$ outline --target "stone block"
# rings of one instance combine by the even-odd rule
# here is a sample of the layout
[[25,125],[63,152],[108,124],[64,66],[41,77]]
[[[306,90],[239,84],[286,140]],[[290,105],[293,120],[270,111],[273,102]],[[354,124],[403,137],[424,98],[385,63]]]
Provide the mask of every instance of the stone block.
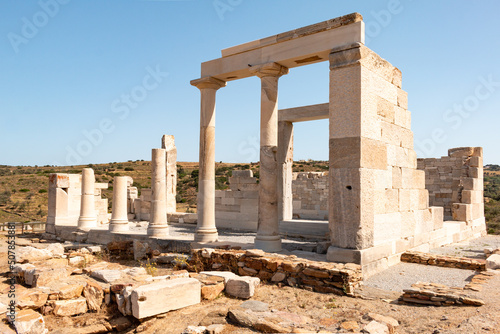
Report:
[[403,188],[402,173],[402,168],[400,167],[392,167],[392,186],[394,189],[398,189]]
[[386,199],[385,208],[385,213],[392,213],[399,212],[399,190],[397,189],[387,189],[384,194]]
[[430,207],[433,224],[433,230],[441,229],[443,227],[444,217],[444,208],[442,207]]
[[477,219],[484,218],[484,203],[475,203],[473,204],[472,205],[472,218],[473,220]]
[[411,130],[411,112],[405,109],[398,106],[394,106],[394,111],[395,119],[394,123],[397,125],[409,130]]
[[483,158],[480,156],[472,156],[469,161],[469,165],[472,167],[483,167]]
[[62,299],[71,299],[80,297],[82,293],[84,287],[80,284],[70,284],[64,286],[59,289],[59,298]]
[[361,168],[386,169],[387,165],[387,154],[385,145],[378,141],[372,139],[357,137],[347,137],[345,138],[334,138],[330,139],[330,160],[333,164],[329,167],[334,168]]
[[404,109],[408,109],[408,93],[404,91],[401,89],[397,89],[397,106],[398,106]]
[[131,296],[132,313],[135,318],[140,319],[197,304],[201,302],[201,285],[198,280],[191,278],[180,278],[167,281],[161,281],[157,283],[141,286],[133,290]]
[[434,223],[432,215],[432,209],[428,208],[426,209],[420,210],[416,210],[415,213],[415,218],[416,222],[415,229],[415,238],[416,240],[419,235],[432,231],[434,228]]
[[377,114],[382,117],[382,119],[386,122],[390,123],[394,123],[395,121],[395,115],[394,104],[384,99],[379,97],[377,100]]
[[483,195],[483,191],[477,190],[463,190],[462,193],[462,203],[470,204],[477,203],[483,203],[484,199]]
[[60,188],[69,188],[70,186],[70,178],[68,174],[56,173],[52,174],[50,174],[49,179],[49,187]]
[[479,191],[483,191],[483,183],[482,179],[474,178],[463,178],[462,181],[464,190],[470,190]]
[[90,276],[92,277],[107,283],[111,283],[121,278],[121,274],[122,274],[120,270],[115,270],[104,269],[100,270],[93,271]]
[[495,270],[496,269],[500,269],[500,255],[498,254],[492,254],[494,255],[490,255],[486,260],[486,268],[489,269]]
[[53,311],[54,315],[59,316],[71,316],[86,313],[87,311],[87,302],[85,298],[81,297],[80,298],[68,300],[64,300],[52,301]]
[[247,178],[252,178],[253,176],[253,171],[251,170],[236,170],[232,171],[232,177]]
[[401,221],[402,217],[400,212],[394,212],[396,213],[379,214],[375,215],[374,221],[373,232],[373,243],[375,246],[380,244],[400,238],[401,232]]
[[469,176],[473,178],[483,178],[483,167],[470,167],[469,170]]
[[260,279],[256,277],[243,276],[241,277],[237,276],[228,280],[226,286],[225,290],[227,294],[238,298],[247,299],[253,296],[255,292],[255,288],[260,284]]
[[87,284],[83,290],[83,294],[86,299],[88,307],[90,311],[99,311],[103,301],[104,297],[104,292],[100,285],[89,280]]
[[[42,315],[35,311],[30,309],[25,309],[17,312],[15,319],[13,323],[17,334],[44,334],[48,333],[48,329],[45,328],[45,321]],[[6,318],[10,321],[12,318]]]
[[399,189],[399,198],[398,196],[399,211],[402,212],[408,211],[412,209],[411,204],[411,194],[412,190],[410,189]]
[[451,157],[456,157],[458,158],[476,156],[483,156],[483,152],[482,147],[460,147],[458,148],[453,148],[448,150],[448,156]]
[[452,214],[453,220],[458,221],[468,221],[472,219],[472,205],[470,204],[454,203],[452,205]]

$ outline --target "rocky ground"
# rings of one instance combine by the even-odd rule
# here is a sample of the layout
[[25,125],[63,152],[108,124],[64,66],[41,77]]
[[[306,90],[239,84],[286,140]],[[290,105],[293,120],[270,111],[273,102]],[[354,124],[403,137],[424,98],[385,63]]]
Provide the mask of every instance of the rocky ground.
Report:
[[[322,333],[450,333],[500,333],[500,275],[493,275],[481,283],[481,291],[471,292],[471,296],[484,302],[484,306],[454,306],[440,307],[409,304],[397,300],[402,294],[401,290],[409,287],[390,283],[399,281],[398,277],[405,276],[409,285],[413,279],[407,279],[409,268],[392,267],[389,277],[368,279],[365,285],[357,291],[357,298],[319,293],[283,285],[261,284],[250,299],[237,298],[223,292],[212,300],[203,300],[198,304],[155,316],[138,320],[132,316],[123,316],[114,302],[100,306],[98,311],[71,316],[56,315],[50,310],[43,316],[48,333],[184,333],[189,328],[189,333],[202,332],[202,325],[212,333],[248,333],[271,332]],[[130,267],[142,268],[138,262],[130,259],[115,259],[102,253],[88,257],[85,262],[74,266],[73,270],[84,269],[92,266],[96,268],[105,263],[107,269]],[[151,266],[142,264],[143,268],[157,276],[171,274],[183,264],[180,260],[176,269],[170,264]],[[0,239],[0,272],[8,273],[6,239],[4,235]],[[434,274],[423,266],[419,277],[418,265],[411,266],[416,281],[432,281]],[[0,302],[6,303],[8,288],[7,275],[3,274],[0,286]],[[15,333],[4,319],[0,324],[0,333]],[[460,286],[460,281],[467,281],[472,276],[468,274],[448,281]],[[432,267],[444,270],[437,275],[455,275],[447,268]],[[16,285],[17,294],[30,290],[26,286]],[[82,274],[81,278],[99,284],[99,280]],[[132,281],[141,281],[137,276],[131,276]],[[54,258],[51,263],[57,268],[57,262]]]

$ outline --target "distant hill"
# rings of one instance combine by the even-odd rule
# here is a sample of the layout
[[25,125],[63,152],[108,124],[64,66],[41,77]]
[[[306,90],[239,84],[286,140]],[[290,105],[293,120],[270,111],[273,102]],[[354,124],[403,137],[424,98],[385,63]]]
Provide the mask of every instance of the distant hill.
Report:
[[[43,166],[8,166],[0,165],[0,223],[11,221],[46,221],[47,215],[48,191],[48,178],[51,173],[81,173],[83,168],[88,167],[95,169],[96,182],[109,183],[109,188],[101,193],[109,200],[109,208],[111,212],[112,198],[112,183],[114,176],[131,176],[134,180],[134,186],[138,186],[139,194],[142,188],[151,188],[151,166],[150,161],[137,160],[139,161],[115,162],[104,164],[93,164],[65,167]],[[188,162],[177,162],[178,175],[177,200],[177,212],[196,212],[196,198],[198,182],[198,163]],[[228,188],[228,180],[233,170],[253,169],[255,177],[259,177],[259,163],[238,164],[230,163],[216,163],[216,189],[224,189]],[[323,171],[328,170],[328,161],[308,161],[299,161],[294,164],[294,171]]]

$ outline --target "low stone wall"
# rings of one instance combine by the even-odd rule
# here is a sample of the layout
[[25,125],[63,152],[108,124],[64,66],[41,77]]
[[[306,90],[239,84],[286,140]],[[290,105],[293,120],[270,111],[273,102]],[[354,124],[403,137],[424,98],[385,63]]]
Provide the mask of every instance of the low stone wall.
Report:
[[318,292],[352,296],[362,280],[361,266],[350,263],[344,264],[325,262],[310,261],[298,258],[294,255],[288,256],[276,254],[271,254],[258,250],[230,250],[208,249],[199,249],[192,252],[190,263],[198,272],[206,270],[229,271],[241,275],[258,277],[263,281],[279,284],[284,284]]
[[417,304],[421,304],[435,306],[480,306],[484,305],[484,301],[466,296],[462,289],[458,288],[451,288],[442,284],[428,283],[417,283],[412,285],[411,289],[404,290],[404,293],[400,299],[405,302]]
[[302,172],[300,173],[293,173],[292,183],[293,205],[293,219],[328,220],[328,173],[322,172]]
[[406,252],[401,255],[401,261],[404,262],[415,263],[435,266],[456,268],[482,271],[486,271],[486,261],[484,260],[459,257],[446,256],[442,255],[419,252]]

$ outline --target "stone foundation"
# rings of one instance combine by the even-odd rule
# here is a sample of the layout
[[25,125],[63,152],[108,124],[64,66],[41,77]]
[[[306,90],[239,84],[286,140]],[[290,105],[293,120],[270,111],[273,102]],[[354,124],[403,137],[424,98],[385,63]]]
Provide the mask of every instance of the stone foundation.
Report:
[[197,271],[207,270],[228,271],[244,276],[252,276],[257,277],[262,281],[299,287],[313,291],[319,292],[353,296],[356,289],[362,280],[361,266],[353,264],[343,264],[313,261],[299,259],[294,255],[289,256],[267,253],[257,250],[250,250],[246,251],[238,250],[198,249],[200,250],[193,250],[190,265],[195,266]]

